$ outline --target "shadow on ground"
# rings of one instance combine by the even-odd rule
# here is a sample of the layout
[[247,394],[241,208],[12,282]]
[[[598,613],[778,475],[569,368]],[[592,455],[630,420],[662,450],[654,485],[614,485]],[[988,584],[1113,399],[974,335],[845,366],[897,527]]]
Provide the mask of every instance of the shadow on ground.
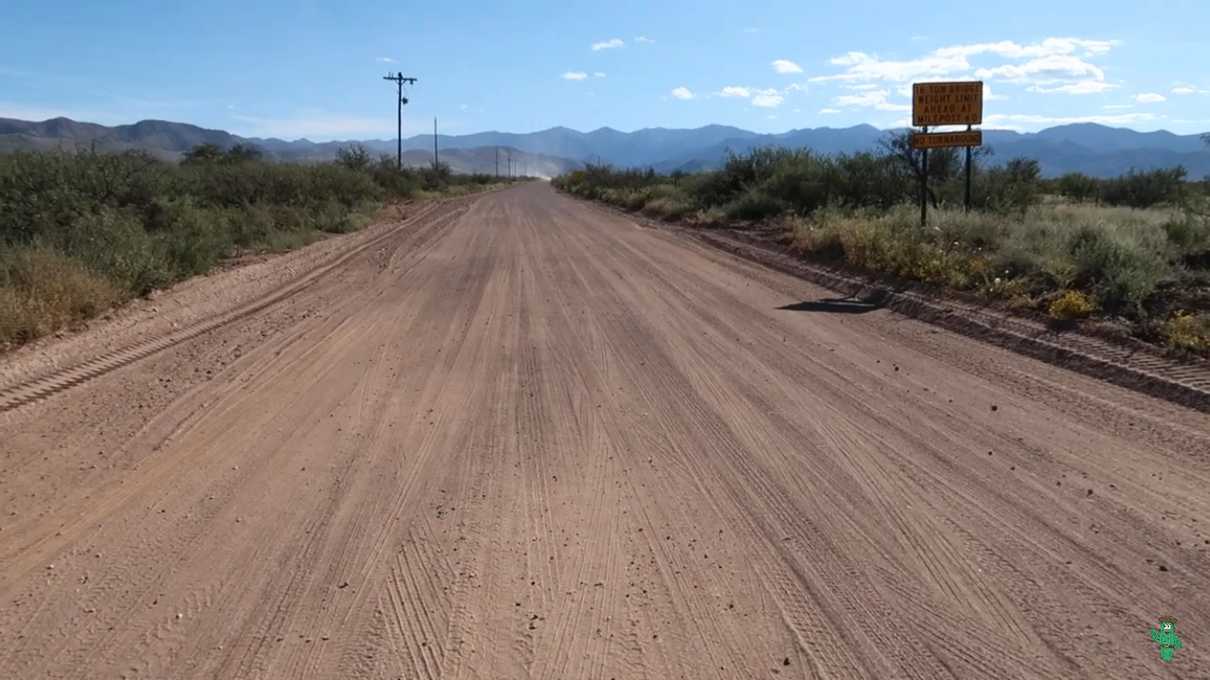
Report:
[[819,300],[805,301],[783,306],[776,309],[787,311],[820,312],[848,314],[860,314],[874,311],[881,308],[881,304],[875,301],[855,298],[828,298]]

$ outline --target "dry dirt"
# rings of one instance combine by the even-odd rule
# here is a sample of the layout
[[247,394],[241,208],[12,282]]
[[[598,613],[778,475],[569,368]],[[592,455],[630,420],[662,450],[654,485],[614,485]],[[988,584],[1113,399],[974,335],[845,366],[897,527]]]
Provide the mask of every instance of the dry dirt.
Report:
[[[1208,677],[1210,664],[1210,417],[1025,358],[881,310],[817,303],[832,292],[565,198],[535,184],[449,203],[411,222],[390,224],[261,264],[263,277],[226,271],[152,302],[169,311],[183,298],[212,311],[251,300],[343,248],[370,245],[281,301],[0,417],[0,678],[1113,678]],[[163,314],[149,313],[11,356],[0,366],[8,384],[172,328]],[[1170,613],[1186,646],[1162,664],[1147,628]]]

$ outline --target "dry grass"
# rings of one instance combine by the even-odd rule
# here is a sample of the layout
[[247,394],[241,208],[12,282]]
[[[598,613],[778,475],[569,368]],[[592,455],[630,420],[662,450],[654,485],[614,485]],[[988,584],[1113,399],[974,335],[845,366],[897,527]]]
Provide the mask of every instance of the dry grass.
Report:
[[44,249],[23,249],[6,255],[0,283],[0,344],[19,344],[76,324],[99,313],[125,299],[126,295],[106,278],[92,272],[79,262]]
[[[905,206],[888,212],[822,210],[809,217],[788,217],[785,225],[796,249],[817,259],[841,261],[853,267],[972,292],[1008,302],[1013,308],[1038,310],[1066,322],[1099,314],[1124,317],[1145,334],[1144,325],[1164,324],[1175,304],[1170,293],[1190,284],[1198,274],[1186,262],[1189,257],[1210,251],[1210,224],[1194,215],[1170,209],[1138,209],[1084,205],[1053,204],[1034,207],[1023,216],[943,210],[931,212],[929,227],[921,229],[917,210]],[[1205,316],[1178,316],[1167,322],[1163,334],[1171,346],[1205,352]]]

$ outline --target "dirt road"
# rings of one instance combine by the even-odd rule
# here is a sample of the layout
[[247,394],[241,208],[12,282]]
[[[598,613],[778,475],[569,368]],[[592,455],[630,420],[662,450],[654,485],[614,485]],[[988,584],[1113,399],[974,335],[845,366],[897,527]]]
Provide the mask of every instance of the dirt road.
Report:
[[[0,678],[1107,678],[1210,677],[1210,417],[1135,394],[877,310],[826,302],[829,292],[568,199],[536,184],[454,203],[405,224],[382,227],[348,259],[282,299],[97,377],[0,415]],[[1147,633],[1162,615],[1175,615],[1186,646],[1166,665]],[[46,370],[53,344],[7,360],[6,376]],[[191,295],[213,301],[232,294],[221,274]]]

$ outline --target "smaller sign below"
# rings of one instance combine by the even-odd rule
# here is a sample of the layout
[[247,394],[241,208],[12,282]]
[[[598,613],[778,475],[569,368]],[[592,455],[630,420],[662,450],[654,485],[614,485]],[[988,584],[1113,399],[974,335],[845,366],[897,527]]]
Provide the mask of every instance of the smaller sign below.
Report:
[[917,149],[927,149],[957,147],[977,147],[982,145],[982,130],[969,131],[934,133],[911,133],[911,147]]

